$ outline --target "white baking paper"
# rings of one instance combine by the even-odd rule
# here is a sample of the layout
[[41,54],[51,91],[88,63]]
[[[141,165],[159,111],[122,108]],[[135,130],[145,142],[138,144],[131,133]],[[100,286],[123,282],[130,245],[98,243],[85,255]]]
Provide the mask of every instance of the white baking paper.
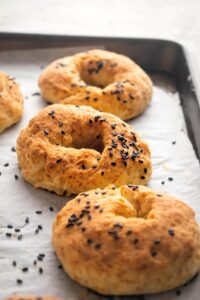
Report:
[[[42,108],[47,105],[40,96],[34,96],[34,92],[39,92],[37,81],[43,67],[55,59],[73,53],[78,52],[81,48],[41,50],[11,51],[0,52],[0,69],[16,79],[21,86],[25,98],[23,118],[18,124],[5,131],[0,137],[0,195],[0,299],[14,293],[20,293],[42,295],[46,294],[59,296],[68,300],[95,300],[100,298],[72,281],[64,271],[57,267],[60,265],[51,246],[51,227],[56,214],[65,203],[67,199],[43,190],[36,190],[22,179],[18,166],[16,154],[10,150],[15,144],[20,129],[27,125],[28,121]],[[154,94],[152,103],[143,115],[131,121],[132,125],[149,144],[152,153],[153,169],[153,175],[149,185],[152,188],[169,193],[182,199],[195,210],[198,222],[200,222],[200,173],[199,163],[195,156],[192,146],[188,138],[178,94],[175,90],[171,81],[164,77],[156,76],[155,81]],[[144,297],[148,300],[164,300],[182,299],[199,300],[200,290],[200,277],[186,287],[179,288],[181,295],[177,295],[177,291]],[[36,266],[32,265],[40,252],[45,254],[43,261],[38,261]],[[37,225],[42,225],[43,229],[36,235]],[[23,284],[20,285],[16,283],[17,278],[23,280]],[[22,272],[23,267],[29,267],[28,272]],[[20,228],[21,232],[15,233],[14,228]],[[5,233],[12,233],[13,237],[7,237]],[[39,274],[39,267],[43,268],[43,274]],[[11,229],[7,228],[7,224],[14,225]],[[13,260],[17,262],[17,267],[12,265]],[[20,234],[24,235],[22,239],[18,240]],[[15,174],[19,176],[18,180],[14,179]],[[54,211],[50,212],[49,207],[53,207]],[[29,223],[24,222],[28,216]],[[35,214],[39,210],[43,214]],[[9,162],[9,166],[3,166]],[[173,177],[173,181],[168,180]]]

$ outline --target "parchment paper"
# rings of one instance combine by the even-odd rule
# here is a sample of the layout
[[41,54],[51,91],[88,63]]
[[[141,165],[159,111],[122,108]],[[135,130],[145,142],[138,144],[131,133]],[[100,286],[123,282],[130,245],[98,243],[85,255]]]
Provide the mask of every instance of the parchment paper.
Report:
[[[51,245],[51,226],[56,214],[65,203],[67,199],[43,190],[37,190],[23,180],[18,167],[16,153],[10,150],[15,144],[19,132],[38,111],[47,105],[40,96],[32,94],[39,91],[37,84],[37,80],[42,68],[56,58],[80,51],[83,48],[19,51],[0,52],[0,70],[7,72],[20,83],[25,98],[23,118],[18,124],[5,131],[0,137],[0,195],[0,299],[13,293],[31,293],[39,295],[47,294],[60,296],[64,299],[73,300],[99,299],[100,297],[73,282],[60,267]],[[152,188],[169,193],[182,199],[195,210],[198,222],[200,222],[200,169],[191,144],[187,136],[184,120],[178,94],[172,82],[164,77],[158,76],[154,78],[155,83],[153,100],[150,106],[143,115],[131,121],[132,125],[149,144],[152,153],[153,169],[153,175],[149,185]],[[148,300],[163,300],[182,299],[199,300],[200,290],[200,276],[187,286],[179,289],[181,293],[174,291],[160,295],[144,296]],[[46,254],[42,261],[37,261],[36,267],[33,262],[40,253]],[[22,284],[17,284],[16,279],[24,280]],[[28,267],[28,272],[21,272],[24,267]],[[42,225],[42,229],[35,233],[39,225]],[[15,232],[15,228],[20,228],[22,232]],[[7,237],[6,233],[12,233],[12,237]],[[39,274],[39,268],[43,268],[43,273]],[[23,235],[22,239],[18,240],[19,234]],[[19,176],[18,180],[14,179],[15,174]],[[17,266],[11,264],[16,260]],[[49,207],[53,207],[54,211],[50,211]],[[14,228],[6,228],[11,224]],[[36,211],[43,211],[38,215]],[[136,297],[128,298],[131,299],[139,299]],[[9,166],[3,166],[9,162]],[[114,297],[119,300],[121,297]],[[173,181],[168,180],[173,177]]]

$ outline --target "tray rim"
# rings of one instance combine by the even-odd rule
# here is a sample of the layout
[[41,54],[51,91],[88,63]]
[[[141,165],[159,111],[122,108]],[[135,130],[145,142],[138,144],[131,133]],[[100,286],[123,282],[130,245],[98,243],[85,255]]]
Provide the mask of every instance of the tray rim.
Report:
[[127,37],[119,36],[115,37],[109,36],[105,36],[99,35],[101,36],[89,35],[77,35],[59,34],[39,33],[34,33],[18,32],[0,31],[0,38],[7,38],[11,39],[15,38],[20,39],[25,38],[29,39],[34,38],[52,38],[59,39],[63,38],[75,40],[73,39],[89,39],[94,40],[92,39],[107,40],[111,40],[115,41],[120,40],[127,40],[133,41],[131,40],[138,41],[158,42],[167,43],[173,45],[180,49],[184,49],[186,47],[185,46],[178,42],[173,40],[156,38],[142,37]]

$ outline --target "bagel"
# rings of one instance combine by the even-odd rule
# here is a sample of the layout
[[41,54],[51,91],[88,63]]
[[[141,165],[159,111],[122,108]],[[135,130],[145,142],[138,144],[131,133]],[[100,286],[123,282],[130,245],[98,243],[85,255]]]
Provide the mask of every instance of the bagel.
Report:
[[51,64],[44,70],[39,79],[39,84],[43,97],[49,102],[56,103],[93,106],[92,107],[101,111],[112,113],[125,120],[135,117],[142,113],[146,108],[151,100],[152,92],[152,83],[150,79],[144,71],[139,66],[126,56],[103,50],[92,50],[63,58],[57,60]]
[[5,299],[6,300],[61,300],[60,298],[54,297],[45,296],[41,297],[40,296],[24,295],[14,295],[12,296],[11,296]]
[[23,109],[23,98],[19,87],[14,80],[4,73],[0,71],[0,133],[4,131],[4,130],[17,122],[18,122],[22,115]]
[[111,186],[103,190],[99,189],[80,194],[75,198],[67,203],[57,216],[53,226],[52,242],[57,255],[64,269],[72,279],[84,286],[103,294],[110,295],[130,295],[160,293],[177,287],[189,281],[200,269],[200,238],[199,229],[194,217],[194,211],[179,200],[166,194],[159,194],[144,186],[125,185],[119,188]]
[[19,164],[22,170],[22,174],[25,180],[32,184],[37,188],[43,188],[61,195],[65,193],[70,194],[74,194],[98,187],[104,188],[111,183],[118,185],[129,183],[146,184],[149,180],[152,172],[149,148],[132,128],[117,117],[107,113],[101,113],[88,106],[77,107],[72,105],[55,104],[47,107],[42,110],[30,121],[28,126],[21,132],[17,140],[17,152]]

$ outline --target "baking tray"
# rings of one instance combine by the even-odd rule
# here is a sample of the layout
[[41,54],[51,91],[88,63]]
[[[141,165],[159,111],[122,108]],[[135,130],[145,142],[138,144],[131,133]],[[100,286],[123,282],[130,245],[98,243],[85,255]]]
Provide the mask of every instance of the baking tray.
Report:
[[[49,271],[44,274],[46,280],[35,279],[34,287],[29,282],[27,286],[23,287],[26,293],[31,292],[37,294],[39,289],[39,295],[52,293],[52,288],[55,284],[56,295],[61,296],[68,300],[88,300],[109,299],[113,297],[103,297],[79,286],[71,280],[67,276],[60,268],[59,263],[53,255],[50,246],[50,227],[55,216],[47,210],[53,206],[55,214],[65,203],[67,198],[57,196],[41,190],[36,190],[19,178],[19,182],[10,184],[10,176],[18,172],[16,159],[10,153],[9,159],[14,162],[14,167],[8,171],[9,185],[6,178],[3,185],[0,180],[0,238],[3,246],[2,251],[0,245],[0,300],[2,290],[5,297],[7,284],[14,287],[12,291],[20,292],[20,287],[15,287],[11,277],[16,273],[18,277],[22,276],[19,269],[10,269],[11,258],[15,255],[21,256],[21,265],[32,262],[33,258],[29,256],[29,247],[33,247],[38,255],[37,243],[40,236],[48,242],[42,243],[46,254],[45,268]],[[181,106],[181,112],[187,129],[183,128],[184,134],[189,137],[192,145],[190,152],[195,152],[196,158],[200,159],[200,111],[197,93],[193,81],[192,72],[186,51],[180,44],[170,41],[151,39],[141,39],[119,38],[64,36],[30,34],[0,33],[0,65],[2,57],[7,57],[5,63],[12,65],[13,61],[12,56],[16,50],[32,51],[34,49],[44,49],[53,51],[59,48],[94,47],[103,47],[108,50],[124,54],[133,59],[149,73],[155,84],[166,89],[170,88],[170,99],[178,96]],[[200,284],[199,279],[193,281],[188,288],[183,288],[160,295],[129,297],[114,297],[118,299],[134,299],[161,300],[186,299],[197,300],[199,296],[199,288]],[[30,224],[21,224],[24,236],[23,240],[11,245],[10,241],[6,241],[3,236],[6,231],[5,224],[14,213],[17,219],[11,221],[18,225],[27,214],[30,218]],[[194,157],[190,160],[189,156],[185,156],[188,170],[186,176],[188,186],[193,184],[199,187],[200,183],[198,172],[200,166],[194,162]],[[186,202],[190,204],[189,196],[197,200],[200,190],[196,189],[192,195],[188,187],[188,193],[183,189],[182,195],[179,186],[184,183],[178,182],[178,177],[173,189],[165,182],[166,190],[182,198],[186,193]],[[26,120],[5,131],[2,150],[12,146],[15,141],[9,139],[10,134],[27,124],[27,115]],[[37,220],[34,212],[39,206],[43,211],[43,234],[36,238],[33,233]],[[0,137],[0,172],[7,156],[6,152],[1,154],[1,135]],[[134,126],[140,130],[140,124],[146,117],[146,112],[141,117],[134,119]],[[158,187],[161,181],[154,170],[153,187]],[[198,221],[200,220],[200,209],[197,201],[191,205],[197,213]],[[169,122],[172,116],[172,122],[176,121],[176,115],[166,110]],[[17,194],[17,184],[25,191],[20,198]],[[29,68],[28,63],[28,55],[24,60],[21,69]],[[63,296],[61,291],[64,284],[68,293]],[[168,136],[161,136],[159,142],[164,143]],[[29,99],[25,104],[25,115],[27,106],[31,104]],[[179,147],[176,152],[185,151],[183,147]],[[177,172],[184,173],[178,164]],[[6,200],[10,206],[9,211],[5,213],[7,208]],[[158,93],[158,97],[164,97],[165,93]],[[35,97],[30,101],[42,101]],[[14,64],[13,71],[20,67]],[[152,158],[157,161],[161,158],[157,156]],[[175,137],[171,136],[173,146]],[[169,98],[165,98],[163,104],[167,102]],[[175,151],[169,147],[166,151]],[[173,152],[178,159],[178,153]],[[17,57],[13,60],[16,64]],[[58,282],[53,282],[55,277]],[[179,293],[183,289],[185,293]],[[35,82],[34,88],[38,87]],[[46,231],[45,225],[49,226]],[[29,86],[25,88],[28,92]],[[30,209],[34,210],[32,215]],[[38,274],[34,273],[32,278]],[[24,254],[24,247],[27,248]],[[46,102],[42,102],[44,107]],[[144,131],[142,136],[146,136]],[[50,270],[54,272],[50,275]],[[179,118],[177,114],[177,123]],[[166,104],[163,109],[167,108]],[[9,254],[7,258],[5,254]]]
[[105,45],[106,49],[126,55],[133,59],[149,73],[164,73],[175,81],[176,88],[179,93],[182,107],[185,119],[189,137],[193,145],[197,158],[200,159],[200,109],[196,93],[194,89],[194,84],[191,77],[191,70],[187,58],[187,54],[184,48],[179,44],[173,41],[156,39],[121,38],[101,37],[92,37],[74,36],[56,35],[34,34],[0,33],[0,50],[29,49],[61,47],[68,47],[97,45]]

